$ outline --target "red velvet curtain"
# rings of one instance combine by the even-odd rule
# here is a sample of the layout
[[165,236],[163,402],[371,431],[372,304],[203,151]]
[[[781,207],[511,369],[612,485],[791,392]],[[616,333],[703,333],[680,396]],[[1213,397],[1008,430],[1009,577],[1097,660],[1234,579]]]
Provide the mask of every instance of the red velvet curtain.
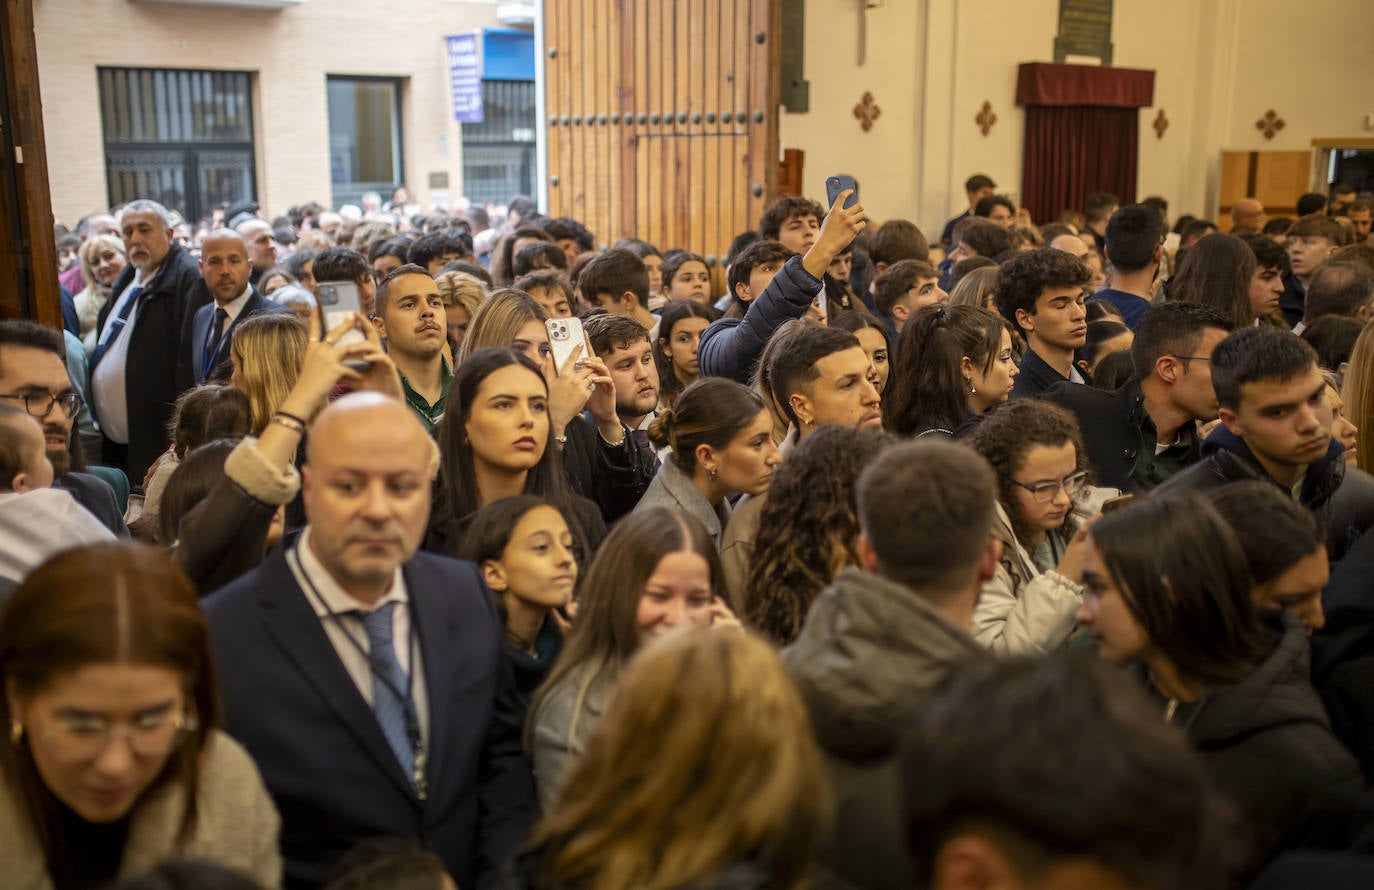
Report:
[[1152,104],[1154,71],[1132,69],[1027,62],[1018,68],[1017,103],[1027,107],[1023,164],[1022,202],[1037,222],[1055,219],[1066,209],[1081,209],[1088,193],[1099,191],[1113,193],[1124,203],[1134,203],[1137,184],[1139,109]]
[[1135,108],[1033,105],[1026,107],[1022,202],[1037,222],[1053,221],[1067,208],[1082,209],[1087,194],[1097,191],[1109,192],[1119,197],[1123,204],[1134,202],[1137,187],[1138,137],[1139,110]]

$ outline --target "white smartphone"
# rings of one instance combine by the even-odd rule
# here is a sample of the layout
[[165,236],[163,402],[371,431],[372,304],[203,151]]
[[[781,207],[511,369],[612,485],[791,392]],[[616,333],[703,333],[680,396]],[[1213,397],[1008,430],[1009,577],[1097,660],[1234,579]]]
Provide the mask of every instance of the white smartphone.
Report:
[[588,358],[591,348],[587,345],[581,320],[575,317],[548,319],[545,323],[549,338],[553,361],[556,373],[560,373],[578,344],[584,346],[580,358]]
[[[318,300],[324,321],[323,332],[331,331],[340,326],[353,321],[354,313],[362,313],[358,285],[352,281],[317,282]],[[339,338],[338,345],[348,345],[366,341],[366,336],[354,326]],[[371,369],[371,362],[353,361],[346,363],[351,367],[364,372]]]

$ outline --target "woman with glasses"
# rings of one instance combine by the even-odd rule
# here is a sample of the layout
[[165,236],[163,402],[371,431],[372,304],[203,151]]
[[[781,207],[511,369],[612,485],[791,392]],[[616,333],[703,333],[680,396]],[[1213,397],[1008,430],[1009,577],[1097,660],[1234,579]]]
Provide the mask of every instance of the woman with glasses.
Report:
[[206,627],[190,584],[167,553],[137,544],[112,544],[72,550],[36,569],[15,592],[0,615],[0,715],[8,738],[0,749],[0,884],[29,888],[94,888],[146,870],[173,858],[195,858],[238,870],[269,887],[280,886],[279,819],[251,759],[239,745],[215,729],[218,701]]
[[1042,654],[1062,646],[1072,632],[1083,593],[1081,572],[1084,530],[1092,512],[1085,503],[1100,502],[1107,490],[1092,490],[1080,432],[1073,415],[1056,405],[1033,399],[1016,400],[993,412],[975,429],[970,442],[996,470],[999,493],[994,534],[1004,545],[996,575],[984,585],[974,613],[973,633],[982,644],[997,652],[1012,654]]

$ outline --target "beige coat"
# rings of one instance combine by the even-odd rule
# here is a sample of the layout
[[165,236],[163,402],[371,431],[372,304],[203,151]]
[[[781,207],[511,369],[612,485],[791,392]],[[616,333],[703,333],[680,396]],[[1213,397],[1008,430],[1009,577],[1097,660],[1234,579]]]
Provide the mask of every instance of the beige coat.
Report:
[[[186,845],[177,848],[175,842],[186,800],[182,789],[171,783],[140,804],[131,824],[119,875],[121,879],[139,874],[169,860],[186,858],[202,860],[242,872],[266,888],[279,888],[282,880],[282,866],[278,844],[279,816],[248,753],[228,736],[216,731],[208,742],[200,772],[199,811],[196,827]],[[51,890],[52,885],[39,844],[15,797],[15,789],[0,784],[0,884],[8,890]]]

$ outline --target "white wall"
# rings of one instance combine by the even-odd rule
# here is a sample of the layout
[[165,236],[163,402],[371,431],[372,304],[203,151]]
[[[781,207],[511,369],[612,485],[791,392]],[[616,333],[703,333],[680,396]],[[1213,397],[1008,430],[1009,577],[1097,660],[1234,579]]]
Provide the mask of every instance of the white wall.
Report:
[[[1017,66],[1024,61],[1052,61],[1058,0],[889,0],[869,12],[870,50],[867,65],[856,65],[857,4],[832,0],[806,0],[806,75],[811,82],[811,110],[806,114],[782,114],[781,146],[805,150],[806,192],[824,198],[824,176],[849,171],[861,180],[864,203],[876,219],[912,218],[930,235],[964,206],[962,181],[975,171],[990,174],[1004,191],[1020,193],[1025,113],[1014,104]],[[1170,199],[1172,213],[1214,214],[1221,150],[1308,149],[1312,138],[1370,138],[1363,119],[1374,110],[1374,90],[1367,75],[1369,36],[1374,33],[1374,1],[1324,0],[1318,4],[1296,4],[1283,0],[1117,0],[1114,21],[1115,65],[1155,70],[1155,106],[1141,110],[1138,197],[1157,193]],[[884,112],[870,133],[861,132],[850,108],[870,89]],[[1285,119],[1286,128],[1268,142],[1253,124],[1271,106]],[[999,120],[985,138],[974,119],[986,99]],[[1160,140],[1151,125],[1161,107],[1171,124]]]

